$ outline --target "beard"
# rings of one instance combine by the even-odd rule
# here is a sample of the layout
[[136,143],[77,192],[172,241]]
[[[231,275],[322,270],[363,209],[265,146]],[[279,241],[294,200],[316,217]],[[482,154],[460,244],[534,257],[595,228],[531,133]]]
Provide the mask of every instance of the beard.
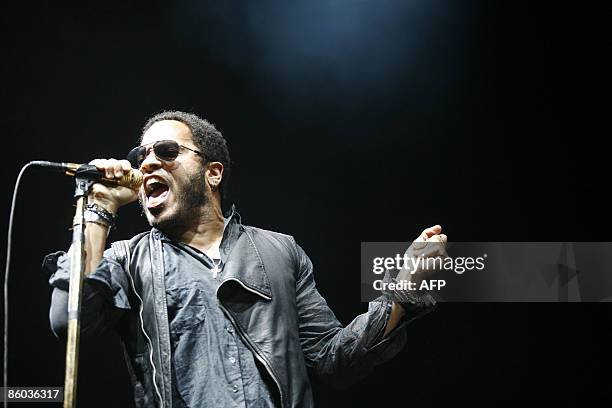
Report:
[[193,223],[198,221],[200,215],[210,200],[205,187],[206,180],[204,172],[200,171],[179,183],[174,183],[172,191],[173,195],[174,203],[171,208],[151,209],[147,209],[143,195],[139,194],[139,202],[143,213],[146,217],[151,227],[154,227],[170,237],[180,236],[182,232],[188,229]]

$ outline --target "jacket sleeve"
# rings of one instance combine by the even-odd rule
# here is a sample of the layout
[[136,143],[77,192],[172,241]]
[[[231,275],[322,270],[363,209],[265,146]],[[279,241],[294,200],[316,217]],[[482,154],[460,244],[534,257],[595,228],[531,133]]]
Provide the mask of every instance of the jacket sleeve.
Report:
[[301,247],[296,244],[299,272],[296,288],[300,340],[307,366],[315,371],[318,376],[328,383],[339,388],[344,388],[362,379],[377,365],[389,360],[401,351],[406,341],[406,332],[402,328],[411,320],[405,320],[388,335],[383,337],[390,312],[392,302],[381,297],[369,303],[369,308],[367,312],[358,316],[344,328],[342,326],[317,289],[314,280],[312,263]]
[[[83,280],[80,321],[81,336],[94,336],[112,328],[130,306],[128,298],[129,286],[123,267],[115,260],[113,249],[108,249],[94,272],[87,276]],[[65,337],[68,324],[68,301],[70,270],[70,259],[67,253],[60,251],[46,256],[43,262],[43,272],[50,274],[49,283],[53,289],[49,314],[51,328],[56,337]]]

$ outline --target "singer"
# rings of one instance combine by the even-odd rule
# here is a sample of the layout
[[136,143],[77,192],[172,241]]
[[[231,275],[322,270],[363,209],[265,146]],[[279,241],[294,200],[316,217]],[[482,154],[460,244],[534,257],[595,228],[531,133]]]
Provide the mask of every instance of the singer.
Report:
[[[136,407],[202,407],[211,406],[272,407],[310,407],[314,404],[306,368],[333,385],[346,386],[364,377],[376,365],[393,358],[406,342],[405,327],[410,321],[432,310],[436,304],[430,294],[390,292],[370,303],[368,312],[358,316],[344,328],[316,289],[311,260],[292,236],[243,225],[234,205],[225,217],[221,210],[230,175],[231,163],[226,140],[213,125],[193,114],[174,111],[157,114],[145,124],[139,146],[128,153],[128,160],[102,159],[90,161],[109,179],[119,179],[133,168],[140,169],[145,178],[139,190],[96,183],[89,194],[86,215],[86,266],[81,313],[81,332],[83,337],[111,329],[119,334],[132,380]],[[58,252],[46,257],[44,262],[53,290],[50,311],[51,328],[58,337],[66,333],[69,266],[69,254]],[[115,242],[106,251],[107,236],[121,207],[138,200],[152,229],[128,240]],[[417,240],[445,244],[446,238],[438,225],[425,230]],[[419,271],[406,279],[419,280]]]

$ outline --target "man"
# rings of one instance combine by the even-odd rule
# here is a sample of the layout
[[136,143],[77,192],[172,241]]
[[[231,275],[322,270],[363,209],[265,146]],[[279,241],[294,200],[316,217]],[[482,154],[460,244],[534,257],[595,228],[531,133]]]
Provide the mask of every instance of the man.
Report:
[[[140,145],[131,152],[127,160],[95,160],[91,162],[109,178],[119,178],[134,166],[144,174],[144,182],[138,192],[127,188],[93,184],[86,215],[86,266],[80,329],[84,337],[113,327],[121,338],[134,386],[136,406],[185,407],[222,406],[269,407],[308,407],[314,405],[306,367],[330,382],[342,386],[361,378],[376,365],[389,359],[399,352],[405,341],[403,326],[416,317],[429,311],[435,305],[430,296],[414,297],[391,293],[371,303],[368,311],[343,328],[316,289],[311,261],[291,236],[242,225],[234,206],[226,218],[222,215],[221,204],[228,180],[230,160],[225,138],[210,123],[192,114],[181,112],[165,112],[152,117],[145,126]],[[46,257],[45,266],[52,274],[50,284],[54,287],[50,315],[52,329],[58,336],[66,331],[69,264],[69,255],[60,252]],[[153,230],[114,244],[104,252],[108,232],[120,207],[138,199]],[[447,242],[438,225],[424,231],[419,241]]]

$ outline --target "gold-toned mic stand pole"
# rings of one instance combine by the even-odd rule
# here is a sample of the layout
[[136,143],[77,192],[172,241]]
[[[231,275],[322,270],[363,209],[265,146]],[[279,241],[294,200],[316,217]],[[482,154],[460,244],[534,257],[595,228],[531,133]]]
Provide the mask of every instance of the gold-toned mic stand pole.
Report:
[[64,408],[74,408],[76,404],[77,379],[79,347],[81,297],[83,278],[85,267],[85,223],[84,216],[88,192],[94,182],[90,180],[77,177],[75,179],[76,185],[75,189],[76,209],[74,220],[72,243],[70,258],[70,276],[68,310],[68,324],[64,394]]

